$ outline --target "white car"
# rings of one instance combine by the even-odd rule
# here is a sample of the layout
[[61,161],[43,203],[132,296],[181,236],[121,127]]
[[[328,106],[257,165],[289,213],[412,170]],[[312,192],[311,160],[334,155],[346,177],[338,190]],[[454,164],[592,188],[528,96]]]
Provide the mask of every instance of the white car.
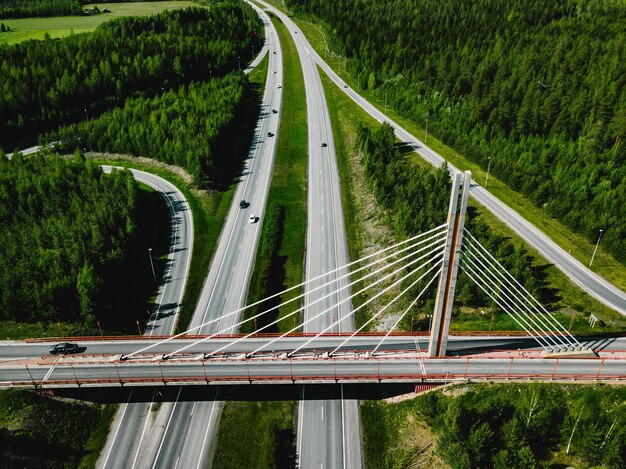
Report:
[[278,83],[276,86],[277,89],[280,89],[281,87],[280,83],[279,85]]
[[251,214],[249,218],[249,223],[252,224],[256,223],[257,219],[255,215],[253,214]]

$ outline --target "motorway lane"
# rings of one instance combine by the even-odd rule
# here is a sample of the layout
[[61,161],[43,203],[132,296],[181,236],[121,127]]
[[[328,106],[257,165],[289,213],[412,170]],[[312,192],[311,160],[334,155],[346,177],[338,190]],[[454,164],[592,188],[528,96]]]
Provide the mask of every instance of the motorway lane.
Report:
[[[238,322],[240,315],[234,315],[209,325],[202,325],[240,308],[244,305],[262,222],[271,179],[280,123],[280,112],[273,113],[273,109],[280,111],[282,104],[282,54],[275,30],[268,17],[262,13],[269,53],[268,77],[266,83],[261,111],[250,152],[228,216],[221,234],[211,267],[190,326],[199,327],[198,333],[209,334],[222,330],[226,332],[234,331],[233,326]],[[158,447],[158,452],[151,467],[159,468],[182,467],[202,467],[210,462],[222,406],[222,402],[176,402],[173,409],[165,408],[159,413],[170,416],[162,432],[158,428],[148,444],[151,448]],[[246,200],[250,205],[244,209],[239,208],[239,200]],[[248,223],[251,215],[257,217],[255,223]]]
[[[626,316],[626,293],[622,291],[589,269],[570,255],[536,227],[527,221],[518,213],[476,183],[471,188],[470,195],[477,200],[527,242],[536,249],[550,262],[556,266],[575,283],[588,293],[600,301]],[[427,161],[438,168],[445,161],[442,157],[371,104],[352,88],[344,87],[345,83],[312,48],[307,42],[307,47],[316,63],[320,66],[333,82],[342,89],[344,93],[375,119],[380,122],[388,122],[394,129],[397,137],[408,144]],[[453,173],[460,171],[452,165],[447,164]],[[304,42],[306,40],[299,30],[300,36]]]
[[[135,179],[160,192],[166,200],[171,216],[172,230],[167,269],[161,282],[155,308],[151,313],[146,329],[146,335],[171,334],[174,330],[183,296],[190,265],[193,243],[193,222],[190,208],[183,194],[173,184],[162,178],[140,170],[130,169]],[[136,436],[144,434],[140,430],[142,423],[146,423],[153,404],[123,404],[115,416],[111,431],[96,467],[124,467],[130,460],[134,466],[140,441]],[[103,166],[105,173],[113,169],[109,166]],[[161,305],[171,305],[165,310]]]
[[[294,33],[293,23],[287,16],[263,2],[260,2],[280,18],[288,28],[296,45],[302,66],[307,105],[308,143],[307,233],[305,281],[349,263],[338,172],[330,118],[319,73],[301,33]],[[333,401],[301,401],[299,407],[297,451],[299,467],[312,468],[328,467],[359,468],[363,467],[358,409],[358,400]],[[341,276],[346,272],[340,271],[326,277],[316,285],[307,284],[305,288],[305,304],[309,304],[328,294],[328,298],[304,309],[305,332],[326,330],[340,332],[355,330],[351,313],[350,289],[346,288],[335,294],[331,293],[348,284],[347,278],[312,293],[308,292],[321,283]]]
[[[193,343],[196,339],[177,339],[170,342],[161,343],[143,340],[115,341],[79,341],[82,353],[66,357],[73,360],[86,359],[93,360],[105,355],[107,359],[130,353],[151,344],[157,344],[152,348],[146,351],[144,356],[155,357]],[[451,356],[486,353],[504,350],[541,350],[537,342],[530,337],[504,336],[475,336],[460,335],[449,337],[449,351]],[[0,363],[18,363],[19,360],[37,358],[51,360],[48,352],[51,342],[39,342],[29,343],[18,341],[0,341]],[[379,350],[382,354],[401,351],[411,353],[427,349],[428,336],[404,335],[406,336],[389,336]],[[626,337],[598,337],[577,337],[582,346],[591,348],[597,352],[616,351],[626,351]],[[326,336],[317,339],[299,352],[297,356],[332,351],[344,340],[345,336],[333,337]],[[372,351],[383,337],[369,337],[355,336],[336,356],[341,356],[355,351]],[[210,341],[197,344],[185,351],[186,357],[213,352],[233,339],[227,338],[215,338]],[[308,341],[309,337],[286,337],[272,344],[276,354],[293,350]],[[253,337],[240,342],[227,350],[233,356],[256,349],[269,339]],[[263,356],[259,351],[256,355]]]

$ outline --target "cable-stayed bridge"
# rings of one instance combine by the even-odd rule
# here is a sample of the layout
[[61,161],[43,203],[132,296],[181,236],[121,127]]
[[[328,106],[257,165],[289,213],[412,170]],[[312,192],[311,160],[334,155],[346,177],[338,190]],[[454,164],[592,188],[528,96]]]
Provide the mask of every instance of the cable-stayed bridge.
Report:
[[[138,341],[123,340],[88,343],[89,353],[56,357],[48,356],[40,344],[25,345],[22,349],[0,347],[0,386],[45,388],[201,385],[372,383],[438,383],[456,380],[626,380],[626,340],[617,338],[601,343],[574,337],[512,276],[464,226],[471,174],[454,175],[447,223],[388,247],[252,304],[225,314],[177,335],[156,340]],[[527,333],[522,337],[450,337],[449,332],[456,281],[459,268]],[[428,335],[398,332],[399,325],[420,299],[433,292],[436,285],[436,295],[431,329]],[[366,308],[376,311],[353,332],[342,332],[341,324]],[[392,317],[392,325],[384,332],[365,332],[384,317]],[[291,291],[302,292],[283,303],[264,309],[264,305]],[[308,332],[315,321],[317,332]],[[348,313],[339,315],[340,307]],[[235,333],[243,328],[249,333]]]

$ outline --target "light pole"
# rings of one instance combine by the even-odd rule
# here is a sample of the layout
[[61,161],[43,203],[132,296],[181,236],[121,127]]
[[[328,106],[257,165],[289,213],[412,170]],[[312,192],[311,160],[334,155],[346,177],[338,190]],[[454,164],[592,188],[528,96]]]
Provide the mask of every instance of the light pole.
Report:
[[485,190],[487,187],[488,181],[490,169],[490,165],[492,158],[493,157],[489,157],[488,162],[488,168],[486,176],[485,185]]
[[387,93],[385,93],[385,102],[384,104],[385,114],[387,110]]
[[425,145],[427,143],[428,127],[429,116],[427,112],[426,117],[425,134],[424,141]]
[[86,120],[88,120],[88,115],[86,107],[84,110],[85,112]]
[[593,252],[590,262],[589,267],[591,267],[597,250],[603,233],[603,229],[600,229],[599,232],[599,236]]
[[429,332],[431,330],[432,314],[430,314],[428,315],[429,323],[428,328]]
[[448,374],[451,373],[451,370],[446,369],[442,371],[446,374],[445,375],[444,386],[447,385]]
[[153,264],[152,255],[152,248],[150,248],[148,249],[149,255],[150,263],[154,279],[155,283],[156,281],[156,277],[154,268]]
[[238,69],[241,70],[240,63],[240,56],[238,56]]

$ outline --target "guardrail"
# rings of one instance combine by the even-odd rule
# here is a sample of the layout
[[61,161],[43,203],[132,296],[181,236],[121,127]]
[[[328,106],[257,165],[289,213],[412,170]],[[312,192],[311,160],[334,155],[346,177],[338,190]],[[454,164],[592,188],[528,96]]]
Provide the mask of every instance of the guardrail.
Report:
[[406,382],[415,383],[449,384],[455,382],[467,382],[478,381],[491,382],[536,381],[565,382],[583,384],[587,382],[622,383],[626,380],[626,374],[605,376],[593,373],[556,375],[548,373],[538,374],[499,373],[491,374],[484,373],[446,374],[439,373],[425,375],[412,373],[408,374],[312,375],[295,375],[291,376],[269,375],[215,376],[208,378],[200,376],[143,378],[95,379],[14,381],[0,384],[4,387],[18,387],[34,389],[45,389],[86,387],[108,387],[148,385],[153,386],[166,386],[191,384],[195,385],[240,384],[260,385],[265,384],[317,384],[374,383],[383,384],[402,383]]

